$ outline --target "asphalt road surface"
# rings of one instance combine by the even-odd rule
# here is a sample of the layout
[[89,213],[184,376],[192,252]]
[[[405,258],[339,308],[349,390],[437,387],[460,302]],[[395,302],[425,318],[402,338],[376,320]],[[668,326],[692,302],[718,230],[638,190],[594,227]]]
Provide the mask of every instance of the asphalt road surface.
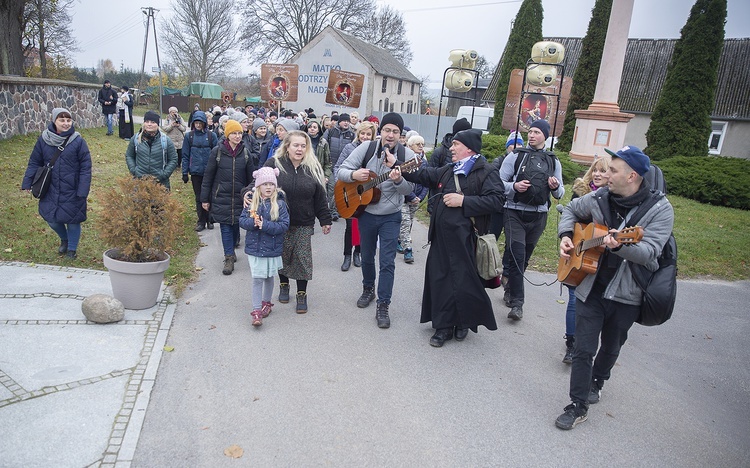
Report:
[[[652,328],[635,325],[598,405],[591,405],[588,421],[567,432],[555,428],[554,421],[568,402],[569,367],[561,362],[564,351],[564,313],[567,291],[555,286],[528,286],[524,319],[518,323],[507,320],[501,290],[490,291],[500,329],[494,333],[482,328],[463,342],[448,341],[442,349],[429,347],[432,326],[419,323],[425,259],[426,227],[414,224],[415,264],[408,265],[398,256],[390,330],[376,328],[374,304],[362,310],[354,305],[361,291],[361,269],[341,272],[344,220],[325,237],[317,226],[313,241],[315,276],[309,284],[309,313],[297,316],[293,303],[279,305],[277,280],[273,312],[259,329],[251,327],[251,276],[243,250],[232,276],[221,275],[223,258],[218,228],[201,234],[204,243],[197,260],[201,277],[179,300],[167,344],[175,349],[163,357],[132,466],[598,466],[747,466],[750,458],[749,282],[680,282],[675,314],[667,324]],[[535,283],[554,281],[554,276],[529,272],[528,278]],[[243,449],[241,457],[233,460],[223,452],[233,444]]]

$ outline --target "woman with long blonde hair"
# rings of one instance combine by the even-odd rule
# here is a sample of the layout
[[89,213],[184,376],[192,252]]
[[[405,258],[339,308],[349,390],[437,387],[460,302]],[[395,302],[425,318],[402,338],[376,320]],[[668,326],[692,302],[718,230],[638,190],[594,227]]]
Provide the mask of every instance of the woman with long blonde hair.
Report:
[[288,303],[290,299],[290,279],[295,279],[297,284],[297,301],[296,312],[302,314],[307,312],[307,282],[312,279],[313,268],[311,238],[314,232],[314,224],[317,217],[324,234],[330,233],[332,221],[326,198],[325,177],[323,170],[312,148],[312,144],[308,135],[301,131],[289,131],[273,156],[264,165],[279,168],[278,187],[285,192],[290,218],[290,228],[285,234],[282,253],[283,267],[279,272],[280,284],[279,302]]

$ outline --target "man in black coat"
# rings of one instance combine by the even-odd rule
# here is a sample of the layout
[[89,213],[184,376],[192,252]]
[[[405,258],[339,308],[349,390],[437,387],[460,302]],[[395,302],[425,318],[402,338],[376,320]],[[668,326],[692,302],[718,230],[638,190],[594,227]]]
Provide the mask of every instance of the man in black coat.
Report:
[[482,144],[480,130],[470,129],[454,134],[451,144],[452,163],[440,168],[424,167],[414,174],[404,174],[405,179],[431,188],[436,195],[436,202],[430,221],[428,236],[431,246],[426,262],[421,318],[421,323],[431,322],[436,331],[430,339],[430,346],[439,347],[455,336],[457,342],[465,339],[470,329],[476,333],[480,324],[491,330],[497,329],[491,301],[485,290],[484,281],[478,276],[475,254],[477,240],[475,229],[481,235],[488,232],[490,215],[502,208],[504,201],[504,187],[497,170],[480,154]]
[[112,88],[109,80],[105,80],[103,86],[98,93],[98,100],[102,107],[102,111],[105,117],[107,125],[107,136],[111,136],[113,133],[113,116],[116,111],[116,106],[118,98],[116,91]]

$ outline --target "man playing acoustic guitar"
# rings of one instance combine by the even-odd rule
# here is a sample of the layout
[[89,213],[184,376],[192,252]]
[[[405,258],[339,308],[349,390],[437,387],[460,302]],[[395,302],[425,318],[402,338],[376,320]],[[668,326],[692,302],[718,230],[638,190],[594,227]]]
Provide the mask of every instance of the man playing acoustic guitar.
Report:
[[[585,277],[576,289],[576,319],[575,332],[576,340],[571,372],[569,396],[572,402],[557,419],[555,423],[558,428],[568,430],[587,419],[589,405],[599,402],[603,382],[609,379],[611,371],[627,338],[628,331],[638,318],[643,292],[634,280],[631,271],[631,263],[640,264],[652,271],[658,268],[657,260],[672,231],[674,220],[674,209],[665,197],[645,213],[638,224],[643,227],[644,234],[641,242],[623,245],[611,233],[605,236],[603,242],[605,247],[596,272]],[[564,210],[558,229],[560,240],[560,256],[568,259],[574,246],[572,239],[575,222],[594,223],[608,226],[611,232],[629,226],[628,219],[644,201],[650,198],[650,187],[643,178],[650,168],[650,158],[635,146],[626,146],[615,153],[606,150],[612,157],[608,172],[609,177],[608,186],[573,200]],[[597,353],[600,336],[601,345]]]
[[[397,155],[400,151],[404,156],[402,162],[415,158],[413,151],[400,145],[398,139],[404,126],[403,118],[398,113],[388,113],[383,116],[380,128],[381,137],[379,141],[364,143],[355,148],[339,169],[338,176],[339,180],[348,183],[357,181],[364,182],[371,179],[371,172],[376,175],[389,174],[387,179],[378,187],[381,193],[379,200],[369,203],[358,219],[360,232],[363,281],[363,292],[357,303],[358,308],[366,308],[376,297],[375,288],[376,273],[375,268],[375,255],[379,239],[379,271],[380,277],[377,289],[377,299],[376,320],[379,328],[389,328],[390,324],[389,309],[394,281],[396,249],[401,221],[401,209],[405,195],[409,195],[413,189],[413,185],[402,178],[398,165]],[[377,145],[369,160],[365,161],[370,145]]]

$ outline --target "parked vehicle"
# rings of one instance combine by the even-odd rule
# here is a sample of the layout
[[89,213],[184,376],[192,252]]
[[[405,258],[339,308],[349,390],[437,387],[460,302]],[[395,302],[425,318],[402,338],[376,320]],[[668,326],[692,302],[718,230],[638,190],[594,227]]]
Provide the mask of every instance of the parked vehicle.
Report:
[[494,109],[485,107],[461,106],[458,111],[456,119],[466,118],[472,125],[472,128],[481,130],[485,133],[488,133],[494,114]]

